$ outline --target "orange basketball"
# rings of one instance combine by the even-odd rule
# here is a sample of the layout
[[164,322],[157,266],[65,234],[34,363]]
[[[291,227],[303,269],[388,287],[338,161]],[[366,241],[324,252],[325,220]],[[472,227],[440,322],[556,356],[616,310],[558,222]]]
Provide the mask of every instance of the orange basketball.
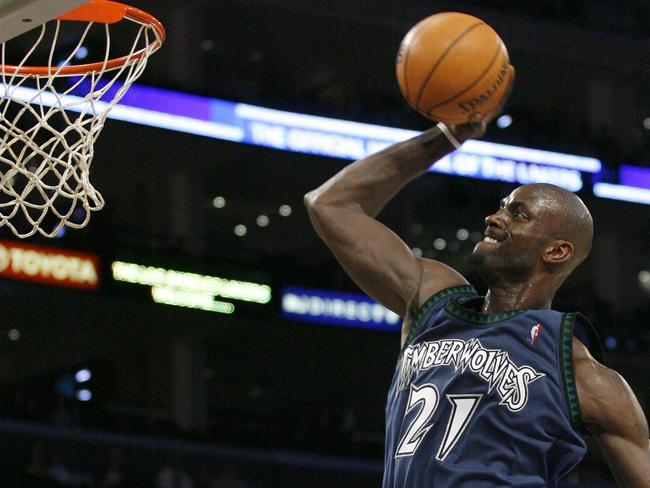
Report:
[[450,124],[467,122],[472,116],[488,114],[496,108],[503,98],[508,86],[509,56],[503,41],[491,27],[478,18],[463,13],[445,12],[427,17],[414,26],[403,39],[397,55],[396,68],[400,90],[410,105],[427,118]]

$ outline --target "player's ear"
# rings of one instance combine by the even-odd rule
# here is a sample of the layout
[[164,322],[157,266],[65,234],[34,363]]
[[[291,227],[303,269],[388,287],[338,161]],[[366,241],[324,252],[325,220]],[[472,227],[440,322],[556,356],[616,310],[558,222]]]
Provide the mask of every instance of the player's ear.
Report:
[[564,240],[553,240],[545,247],[543,257],[544,262],[551,264],[559,264],[567,261],[574,255],[574,247],[572,243]]

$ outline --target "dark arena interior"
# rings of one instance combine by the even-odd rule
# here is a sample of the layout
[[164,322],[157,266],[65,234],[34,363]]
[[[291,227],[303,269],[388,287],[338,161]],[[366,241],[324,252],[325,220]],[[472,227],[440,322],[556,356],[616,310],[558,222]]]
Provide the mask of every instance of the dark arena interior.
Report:
[[[649,412],[650,301],[650,4],[641,0],[438,1],[324,0],[136,0],[134,5],[158,17],[168,36],[130,92],[128,117],[109,118],[95,144],[90,179],[106,202],[83,229],[62,228],[52,239],[37,235],[19,240],[7,226],[0,226],[0,433],[0,487],[272,488],[311,487],[378,487],[382,485],[386,396],[400,351],[399,317],[371,300],[348,277],[311,227],[302,197],[356,159],[396,141],[396,133],[413,135],[434,125],[411,109],[401,96],[395,76],[395,58],[400,41],[415,22],[437,12],[461,11],[484,19],[501,35],[517,72],[514,89],[502,115],[489,126],[481,151],[459,150],[441,169],[416,178],[378,216],[419,256],[441,260],[462,272],[481,294],[487,286],[468,266],[466,257],[483,237],[485,217],[498,209],[498,202],[520,184],[549,181],[577,192],[594,216],[593,252],[561,288],[552,306],[558,311],[581,311],[595,326],[603,343],[605,364],[623,374],[645,411]],[[586,435],[588,451],[581,463],[558,483],[562,487],[617,487],[601,452]],[[90,42],[82,56],[101,55],[101,47]]]

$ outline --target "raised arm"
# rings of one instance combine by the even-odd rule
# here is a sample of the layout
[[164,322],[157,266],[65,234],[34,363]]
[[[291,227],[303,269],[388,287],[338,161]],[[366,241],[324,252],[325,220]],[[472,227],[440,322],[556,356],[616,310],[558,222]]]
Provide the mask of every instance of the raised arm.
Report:
[[363,290],[378,301],[404,317],[410,305],[417,306],[427,293],[432,293],[445,287],[466,283],[462,276],[450,268],[438,262],[415,257],[405,243],[389,229],[375,219],[380,210],[409,182],[426,171],[432,163],[455,149],[448,137],[455,138],[451,133],[446,134],[437,126],[414,138],[394,145],[380,152],[351,164],[322,185],[305,196],[305,203],[315,229],[348,274]]
[[624,488],[650,488],[650,451],[648,425],[646,418],[633,392],[625,380],[616,372],[600,364],[590,356],[585,346],[574,338],[574,368],[582,416],[587,428],[597,441],[610,468],[620,486]]
[[[314,228],[355,283],[370,296],[404,318],[401,333],[401,345],[405,344],[410,328],[410,315],[432,294],[444,288],[468,283],[459,273],[440,262],[416,257],[408,246],[394,233],[375,218],[385,204],[409,182],[426,171],[432,163],[455,149],[450,140],[464,140],[470,132],[476,134],[477,130],[470,127],[452,129],[454,133],[444,133],[451,129],[435,127],[412,139],[397,144],[348,166],[318,188],[305,195],[305,203]],[[480,134],[485,130],[481,123]]]
[[348,166],[318,188],[305,195],[305,203],[314,228],[348,274],[368,295],[403,317],[402,344],[407,336],[410,321],[408,313],[418,308],[430,295],[444,288],[467,283],[463,276],[443,263],[414,256],[408,246],[393,232],[375,219],[382,207],[409,182],[426,171],[432,163],[454,150],[454,144],[469,138],[482,136],[488,123],[500,112],[508,98],[514,82],[514,68],[510,65],[507,91],[495,111],[469,123],[448,127],[441,124],[409,140],[394,145]]

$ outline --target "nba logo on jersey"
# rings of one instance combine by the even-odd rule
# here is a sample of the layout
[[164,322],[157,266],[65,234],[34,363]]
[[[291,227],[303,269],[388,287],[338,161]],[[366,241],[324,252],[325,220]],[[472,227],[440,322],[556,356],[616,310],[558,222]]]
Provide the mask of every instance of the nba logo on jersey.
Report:
[[542,329],[542,327],[541,323],[538,323],[538,324],[532,327],[530,331],[530,345],[534,344],[538,336]]

